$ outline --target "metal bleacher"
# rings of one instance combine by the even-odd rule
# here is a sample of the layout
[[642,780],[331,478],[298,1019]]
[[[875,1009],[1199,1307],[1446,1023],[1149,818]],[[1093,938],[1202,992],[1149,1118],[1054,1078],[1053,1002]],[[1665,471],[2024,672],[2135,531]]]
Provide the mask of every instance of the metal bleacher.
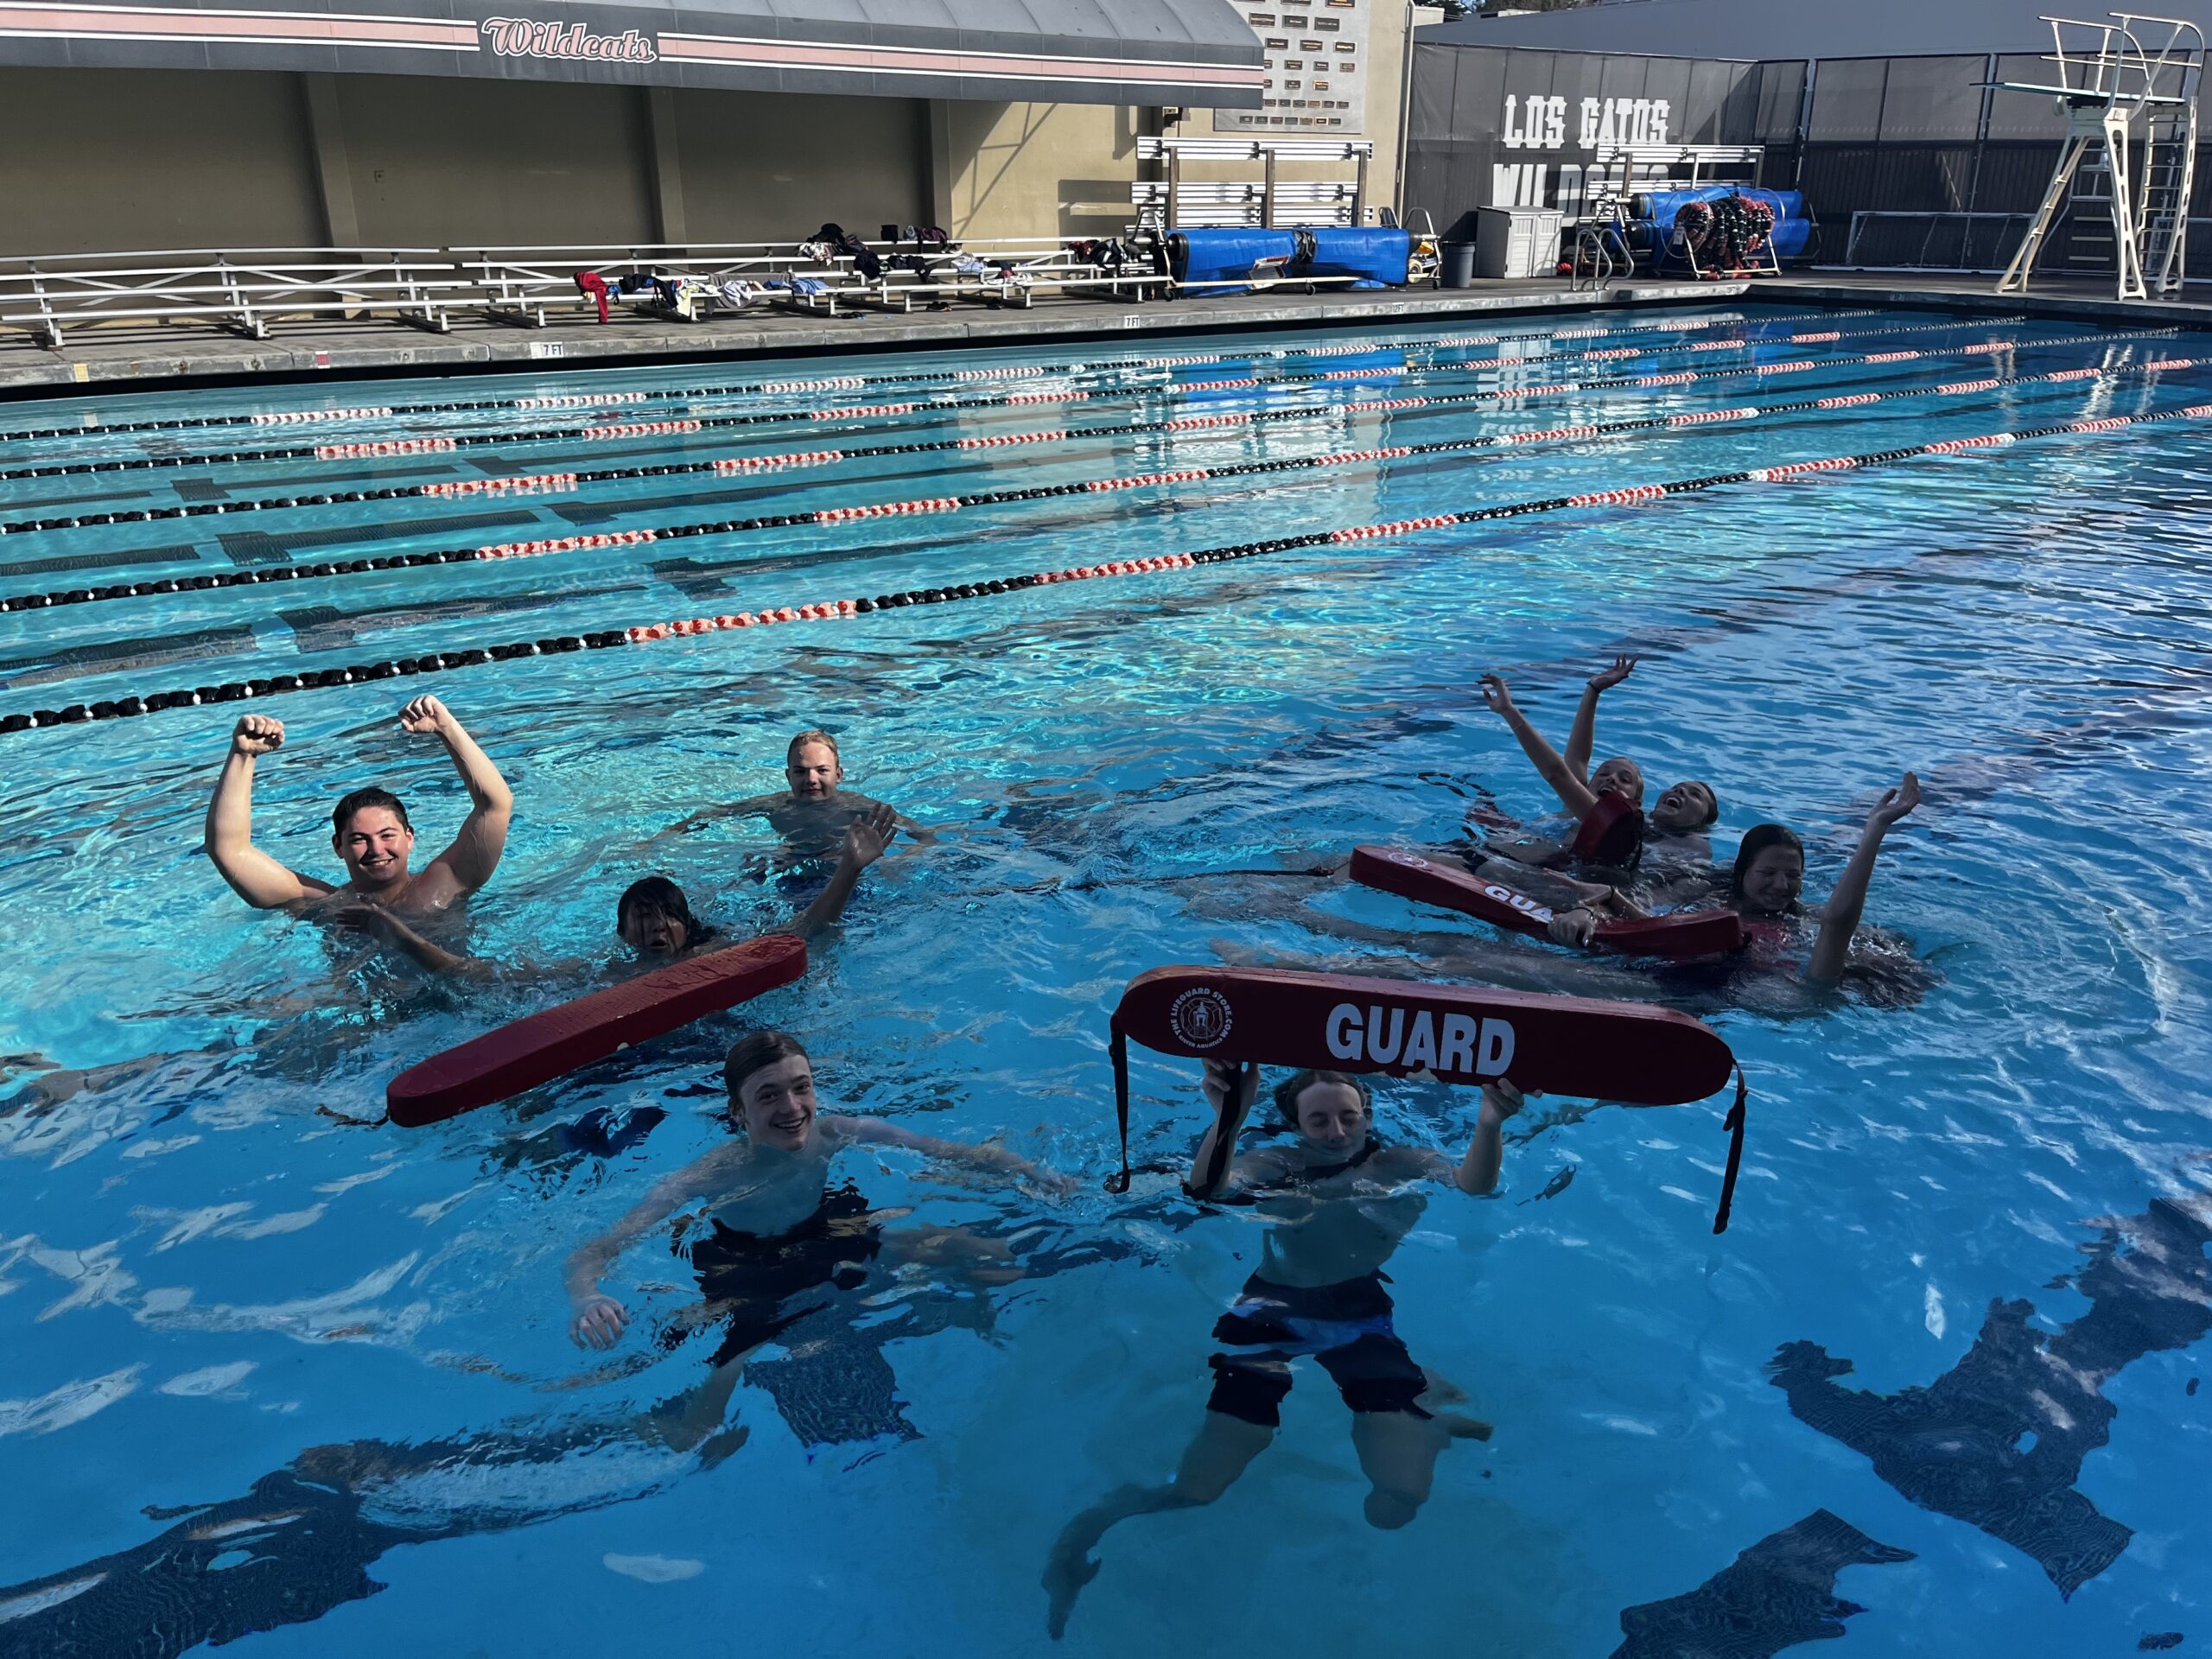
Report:
[[[1166,163],[1166,179],[1135,181],[1130,191],[1140,228],[1159,231],[1175,226],[1357,226],[1365,215],[1368,168],[1374,151],[1371,142],[1341,140],[1140,137],[1137,147],[1139,162]],[[1256,163],[1263,169],[1260,180],[1194,181],[1182,177],[1185,161]],[[1357,162],[1357,176],[1351,180],[1283,179],[1278,175],[1281,162]]]

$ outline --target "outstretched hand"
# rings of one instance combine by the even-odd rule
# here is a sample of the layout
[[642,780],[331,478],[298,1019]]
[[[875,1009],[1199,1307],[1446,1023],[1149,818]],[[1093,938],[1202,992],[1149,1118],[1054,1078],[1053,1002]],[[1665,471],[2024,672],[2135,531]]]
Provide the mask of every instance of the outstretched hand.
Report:
[[1515,709],[1510,690],[1503,678],[1494,672],[1481,676],[1479,689],[1485,706],[1493,712],[1503,715]]
[[880,803],[870,810],[849,822],[844,832],[842,857],[856,868],[864,868],[880,858],[898,832],[897,815],[891,806]]
[[412,931],[380,906],[365,901],[346,904],[332,912],[330,919],[336,925],[350,931],[371,935],[388,941]]
[[255,713],[240,716],[233,729],[232,747],[234,752],[249,756],[265,754],[281,747],[284,740],[284,729],[281,721]]
[[1599,918],[1592,911],[1585,907],[1578,907],[1554,913],[1545,929],[1553,942],[1575,947],[1587,947],[1593,938]]
[[1590,690],[1600,692],[1611,689],[1627,678],[1637,665],[1637,658],[1624,655],[1617,658],[1611,667],[1589,678],[1586,683]]
[[1868,828],[1885,830],[1916,808],[1921,798],[1919,783],[1916,773],[1907,771],[1899,785],[1885,791],[1869,812]]
[[582,1302],[570,1327],[571,1338],[577,1345],[602,1350],[611,1349],[624,1333],[630,1317],[622,1305],[611,1297],[598,1294]]
[[444,704],[436,696],[424,696],[412,700],[402,709],[399,717],[403,729],[411,734],[428,734],[437,733],[452,717]]

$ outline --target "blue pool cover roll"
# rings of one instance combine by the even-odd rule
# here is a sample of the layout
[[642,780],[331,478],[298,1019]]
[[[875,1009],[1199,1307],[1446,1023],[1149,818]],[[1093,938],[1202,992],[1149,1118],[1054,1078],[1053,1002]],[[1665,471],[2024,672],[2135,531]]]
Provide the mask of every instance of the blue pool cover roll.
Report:
[[[1243,283],[1262,262],[1270,262],[1281,269],[1297,255],[1297,238],[1291,230],[1264,230],[1233,227],[1201,227],[1174,231],[1169,239],[1172,275],[1179,283]],[[1207,289],[1212,294],[1242,291],[1234,286]]]
[[1651,226],[1652,247],[1663,251],[1671,238],[1676,217],[1683,206],[1694,201],[1710,202],[1733,194],[1767,204],[1774,211],[1776,221],[1771,238],[1777,259],[1786,262],[1804,257],[1808,250],[1812,230],[1802,193],[1726,185],[1713,185],[1679,189],[1642,192],[1638,205],[1646,209],[1642,220]]
[[1294,275],[1323,276],[1351,276],[1359,279],[1351,285],[1360,289],[1405,285],[1408,283],[1412,235],[1404,229],[1317,227],[1300,233],[1311,240],[1311,261],[1294,267]]
[[[1306,277],[1354,277],[1353,287],[1366,289],[1407,285],[1413,238],[1404,229],[1308,227],[1268,230],[1236,227],[1196,227],[1174,231],[1169,239],[1172,275],[1181,283],[1242,284],[1264,264],[1270,269],[1260,274]],[[1236,292],[1236,286],[1209,289],[1213,293]]]

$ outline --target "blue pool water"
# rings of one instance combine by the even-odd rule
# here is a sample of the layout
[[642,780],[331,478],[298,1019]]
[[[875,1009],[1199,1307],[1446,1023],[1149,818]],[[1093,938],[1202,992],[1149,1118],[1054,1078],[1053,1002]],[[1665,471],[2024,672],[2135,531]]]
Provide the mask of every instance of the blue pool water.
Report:
[[[2122,1653],[2148,1634],[2212,1640],[2205,1236],[2209,842],[2207,423],[2184,418],[1632,505],[1567,508],[1199,567],[0,734],[0,1653],[171,1652],[248,1632],[238,1653],[1127,1653],[1134,1644],[1549,1656],[1772,1651],[1839,1618],[1848,1654]],[[181,456],[188,464],[0,481],[0,521],[22,523],[223,501],[226,512],[0,537],[0,596],[1078,482],[1878,391],[1929,391],[1849,407],[552,554],[73,603],[0,617],[0,714],[1093,564],[2191,405],[2208,396],[2212,340],[2018,321],[1759,311],[1612,317],[1602,339],[1508,321],[1499,344],[1439,344],[1453,328],[805,363],[99,397],[0,408],[0,470]],[[1105,1014],[1129,976],[1164,962],[1276,963],[1654,1000],[1668,982],[1379,894],[1298,875],[1365,842],[1446,844],[1480,791],[1533,818],[1548,797],[1475,689],[1494,668],[1556,736],[1587,672],[1618,652],[1643,664],[1605,702],[1599,747],[1718,788],[1720,853],[1764,817],[1799,826],[1823,893],[1878,790],[1917,767],[1927,802],[1890,840],[1867,912],[1925,963],[1918,998],[1700,1004],[1745,1062],[1754,1095],[1733,1225],[1712,1236],[1724,1103],[1646,1112],[1541,1100],[1512,1126],[1497,1198],[1438,1192],[1389,1265],[1400,1334],[1497,1432],[1449,1448],[1410,1527],[1370,1528],[1344,1404],[1305,1363],[1275,1444],[1218,1503],[1120,1525],[1055,1647],[1040,1580],[1060,1529],[1116,1486],[1165,1479],[1203,1414],[1211,1325],[1258,1259],[1254,1217],[1189,1205],[1171,1175],[1205,1122],[1190,1065],[1139,1057],[1135,1188],[1116,1198]],[[1024,1279],[877,1278],[748,1373],[714,1458],[656,1445],[638,1421],[704,1375],[690,1271],[654,1234],[607,1281],[642,1318],[611,1356],[571,1346],[560,1262],[679,1164],[718,1143],[719,1049],[747,1023],[803,1033],[837,1104],[967,1140],[992,1135],[1081,1179],[1067,1201],[953,1179],[901,1153],[845,1159],[870,1201],[1010,1238]],[[879,865],[808,978],[696,1032],[429,1131],[378,1124],[384,1081],[410,1061],[589,982],[561,964],[606,959],[620,887],[657,868],[736,933],[775,926],[790,900],[746,874],[766,831],[736,823],[653,841],[692,810],[774,787],[785,738],[809,725],[840,734],[852,784],[936,828],[937,842]],[[368,780],[399,790],[435,849],[466,808],[442,753],[392,718],[418,690],[444,697],[506,773],[519,804],[504,866],[472,907],[471,947],[515,972],[466,995],[360,967],[306,925],[247,911],[197,850],[207,794],[241,707],[281,716],[289,741],[259,771],[256,834],[281,859],[327,874],[330,801]],[[1295,418],[879,456],[748,476],[658,473],[556,493],[259,507],[318,493],[1295,410]],[[999,378],[116,434],[118,423],[1034,365]],[[1381,1091],[1387,1133],[1460,1151],[1474,1100],[1413,1082]],[[583,441],[545,429],[920,400],[909,412]],[[561,1151],[549,1130],[594,1106],[648,1103],[670,1118],[612,1160]],[[1808,370],[1359,412],[1344,404],[1803,361]],[[219,453],[499,432],[501,442],[386,458],[207,461]],[[809,1399],[890,1376],[874,1439],[823,1437]],[[1084,400],[926,407],[932,397],[1082,391]],[[1946,382],[2113,371],[1936,396]]]

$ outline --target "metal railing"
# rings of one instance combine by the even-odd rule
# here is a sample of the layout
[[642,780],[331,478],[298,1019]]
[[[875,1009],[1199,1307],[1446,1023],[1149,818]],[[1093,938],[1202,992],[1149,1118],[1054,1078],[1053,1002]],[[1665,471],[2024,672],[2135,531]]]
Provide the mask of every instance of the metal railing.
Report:
[[729,306],[721,283],[800,284],[752,295],[747,302],[842,316],[860,304],[911,309],[917,300],[1028,305],[1039,292],[1073,297],[1136,298],[1170,286],[1140,261],[1116,268],[1076,251],[1078,238],[973,239],[945,248],[876,250],[880,259],[899,256],[916,265],[863,276],[851,254],[804,251],[794,243],[647,244],[406,249],[196,249],[0,257],[0,330],[24,330],[41,346],[59,349],[70,329],[117,324],[202,324],[261,340],[276,321],[389,321],[444,334],[457,315],[533,328],[545,327],[550,312],[597,306],[575,283],[577,272],[694,276],[714,292],[690,291],[673,312],[652,296],[636,301],[690,320]]
[[2031,212],[1861,210],[1853,213],[1841,268],[1956,271],[1973,274],[2000,274],[2036,216]]

